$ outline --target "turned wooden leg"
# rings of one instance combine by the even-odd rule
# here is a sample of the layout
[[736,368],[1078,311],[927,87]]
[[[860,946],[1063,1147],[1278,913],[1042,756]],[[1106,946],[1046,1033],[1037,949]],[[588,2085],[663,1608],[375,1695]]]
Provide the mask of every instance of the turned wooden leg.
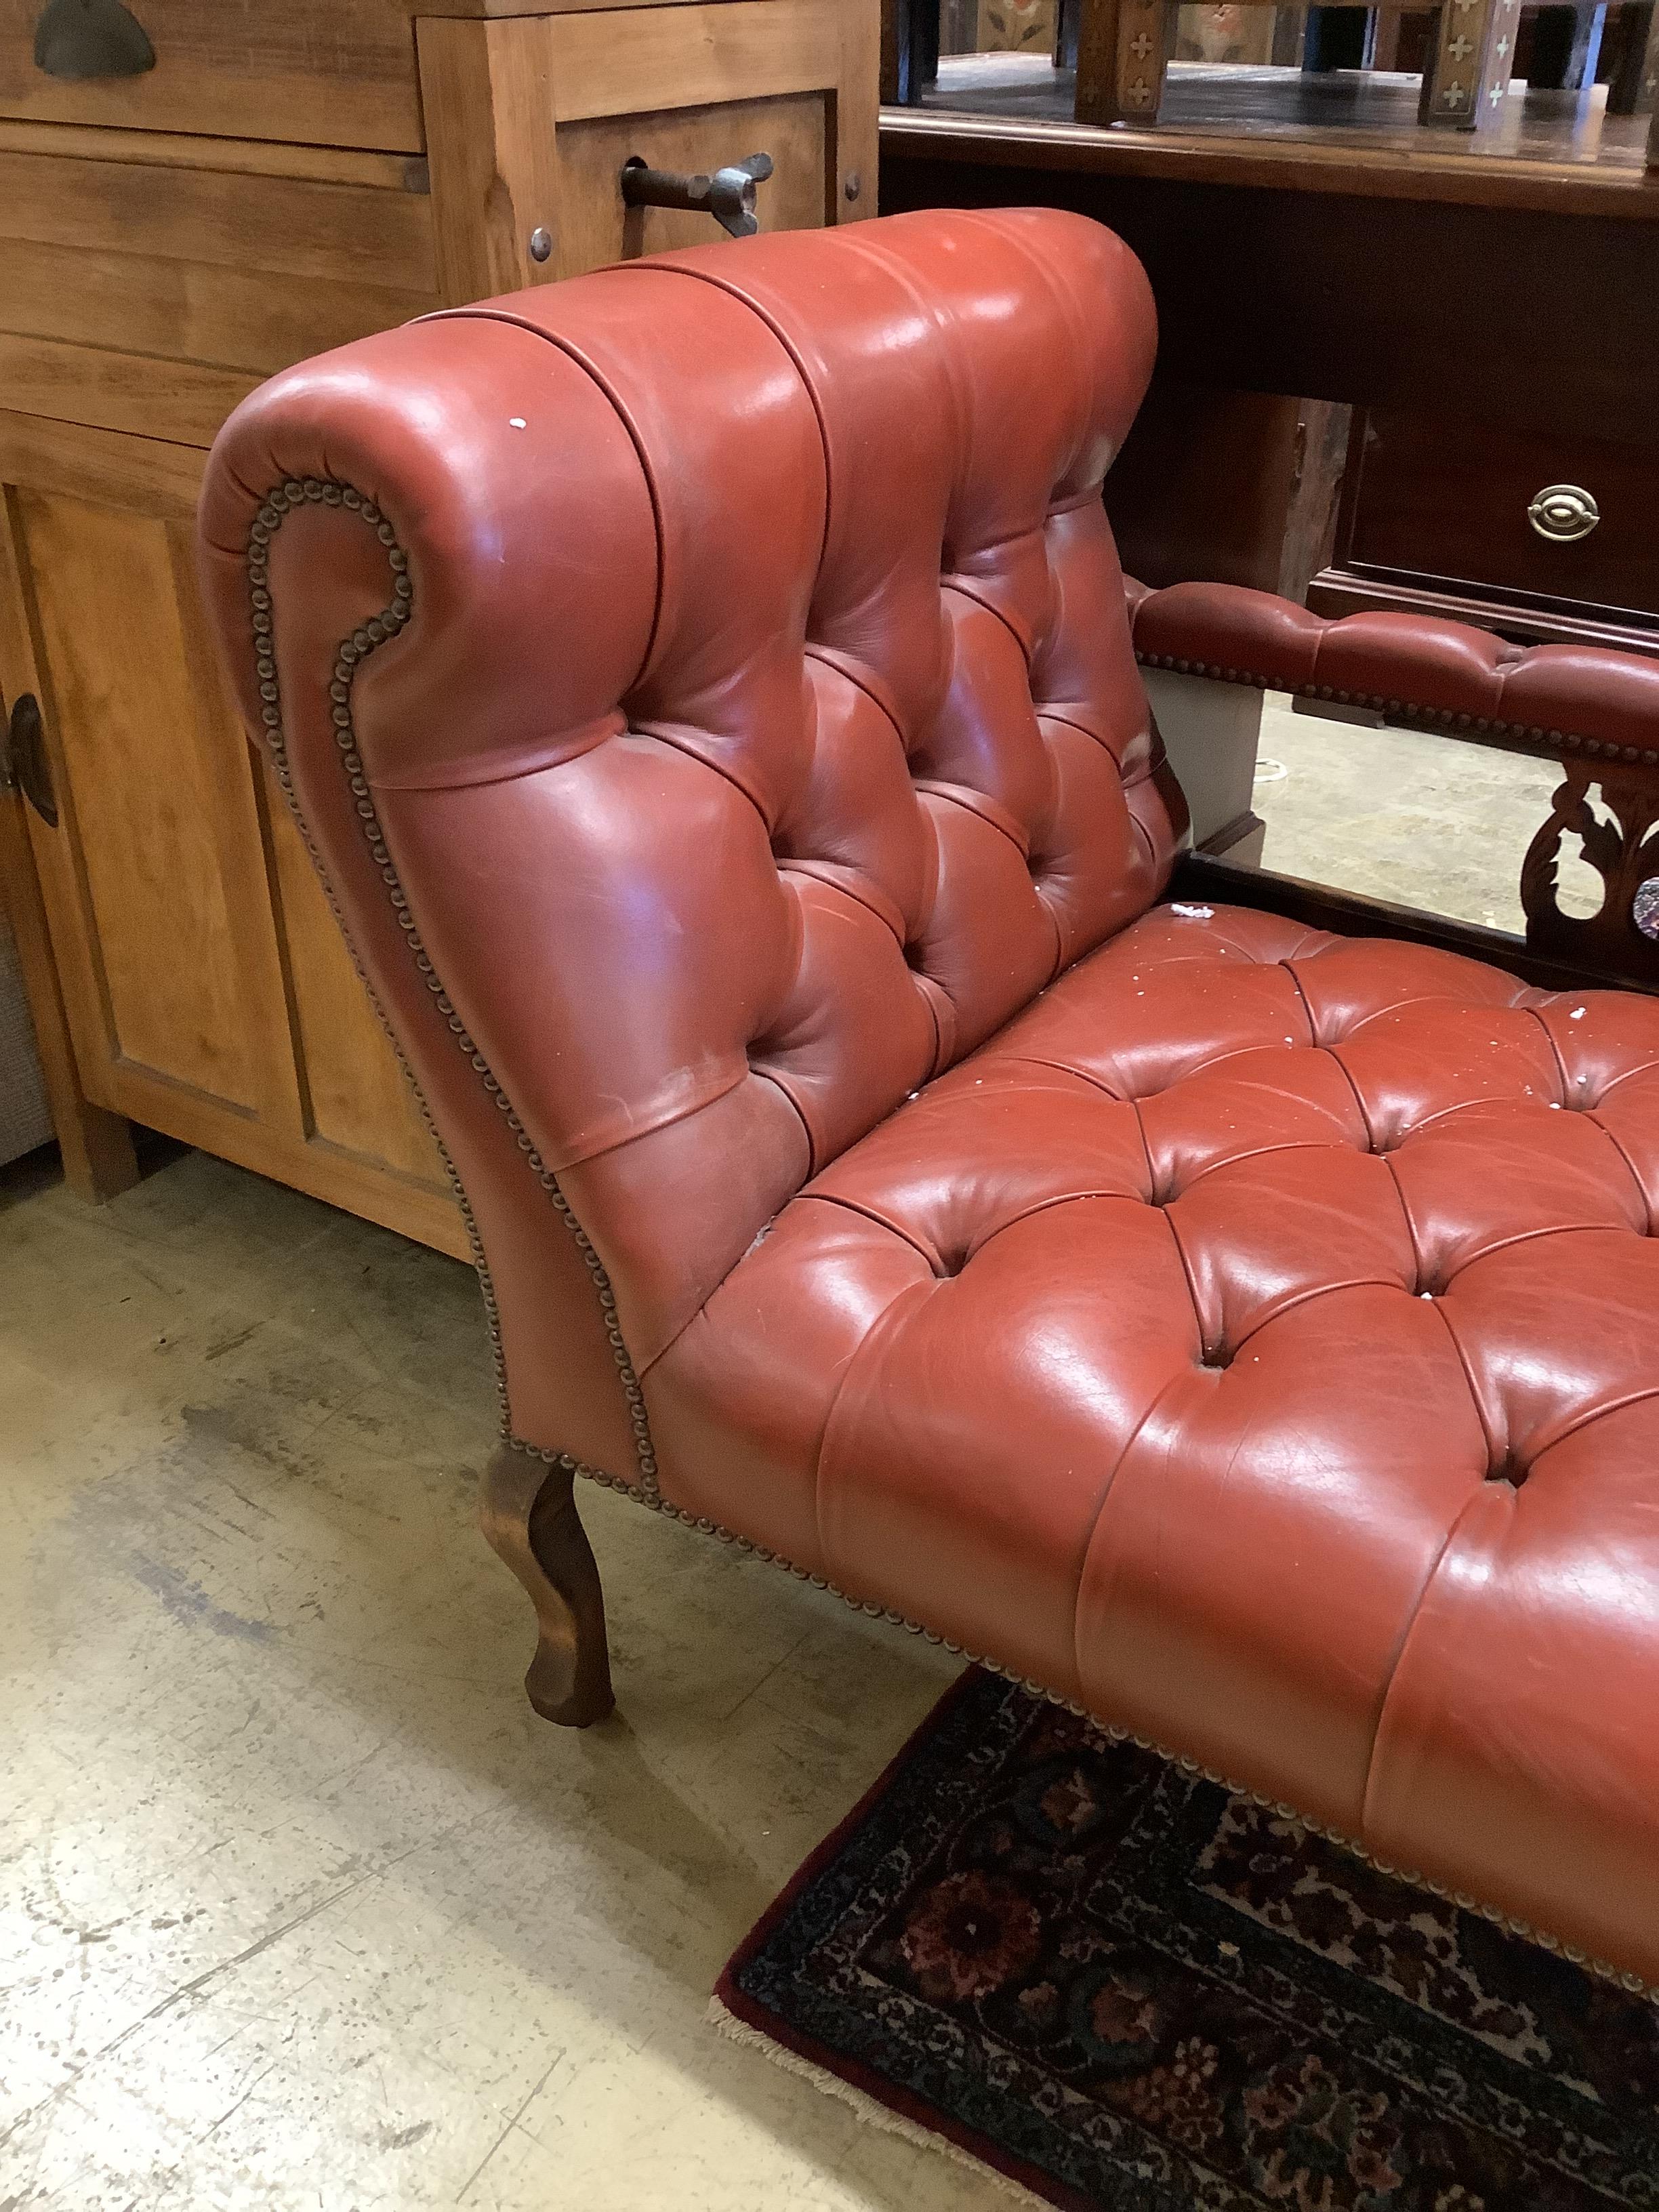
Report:
[[604,1718],[614,1709],[601,1587],[598,1570],[574,1503],[573,1474],[505,1443],[497,1449],[484,1474],[480,1497],[480,1524],[485,1537],[524,1585],[535,1607],[539,1632],[538,1648],[525,1680],[530,1703],[541,1716],[560,1725],[584,1727]]
[[1149,123],[1157,120],[1164,95],[1167,63],[1174,52],[1178,8],[1164,0],[1081,0],[1078,45],[1075,114],[1079,122],[1103,125],[1123,121]]

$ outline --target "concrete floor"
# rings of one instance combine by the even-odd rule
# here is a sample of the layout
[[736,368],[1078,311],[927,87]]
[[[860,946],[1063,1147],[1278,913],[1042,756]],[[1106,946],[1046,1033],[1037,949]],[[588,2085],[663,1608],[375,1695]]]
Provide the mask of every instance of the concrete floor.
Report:
[[[886,2134],[702,2024],[705,2001],[723,1960],[796,1865],[854,1801],[952,1677],[954,1662],[781,1575],[589,1487],[582,1504],[607,1583],[621,1717],[580,1735],[537,1721],[518,1687],[532,1640],[528,1605],[472,1528],[472,1489],[495,1420],[481,1317],[470,1270],[202,1155],[179,1153],[107,1210],[82,1208],[41,1154],[0,1174],[0,2212],[375,2212],[457,2205],[476,2212],[638,2212],[638,2207],[984,2212],[1006,2201],[993,2184]],[[1271,865],[1498,921],[1550,772],[1473,749],[1325,726],[1268,707],[1260,793]],[[1375,808],[1408,790],[1412,811],[1389,823]]]
[[[1286,695],[1268,693],[1263,708],[1254,805],[1267,829],[1262,864],[1275,870],[1517,933],[1524,927],[1517,889],[1521,860],[1534,835],[1547,817],[1561,774],[1555,763],[1431,735],[1329,722],[1292,711]],[[1604,887],[1577,855],[1576,837],[1559,861],[1560,895],[1564,910],[1595,913],[1601,903]]]

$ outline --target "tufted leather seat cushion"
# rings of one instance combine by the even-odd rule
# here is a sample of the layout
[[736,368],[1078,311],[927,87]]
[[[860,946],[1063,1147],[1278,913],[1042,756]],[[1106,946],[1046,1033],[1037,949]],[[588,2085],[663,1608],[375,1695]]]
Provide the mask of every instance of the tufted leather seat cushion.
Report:
[[1461,1890],[1659,1980],[1659,1003],[1615,994],[1552,1000],[1491,969],[1404,946],[1327,939],[1269,915],[1158,908],[1185,825],[1134,664],[1122,580],[1098,491],[1150,373],[1154,331],[1145,276],[1109,233],[1060,213],[925,215],[666,257],[423,321],[285,374],[239,409],[217,444],[202,506],[205,573],[249,726],[264,733],[366,974],[431,1107],[475,1225],[512,1438],[770,1553]]
[[1260,912],[1162,908],[1079,964],[987,1045],[811,1181],[651,1374],[653,1401],[702,1448],[676,1461],[675,1492],[691,1510],[747,1530],[849,1591],[901,1611],[1370,1847],[1608,1952],[1659,1966],[1659,1003],[1619,993],[1551,997],[1484,965],[1402,944],[1333,939]]

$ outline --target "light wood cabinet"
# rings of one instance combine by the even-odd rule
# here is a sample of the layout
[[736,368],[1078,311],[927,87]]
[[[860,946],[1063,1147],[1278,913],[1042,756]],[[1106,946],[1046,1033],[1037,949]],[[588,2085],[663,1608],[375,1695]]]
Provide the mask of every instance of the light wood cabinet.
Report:
[[140,75],[62,78],[33,59],[40,0],[0,0],[0,698],[13,726],[0,779],[0,857],[70,1177],[94,1196],[122,1187],[134,1171],[123,1117],[165,1131],[451,1250],[465,1248],[438,1156],[264,763],[244,738],[214,659],[197,596],[191,530],[206,446],[237,399],[280,366],[425,311],[721,234],[707,216],[624,204],[623,164],[696,173],[764,150],[775,166],[757,196],[763,228],[805,227],[868,215],[875,205],[878,0],[650,0],[509,15],[485,0],[130,0],[155,58]]

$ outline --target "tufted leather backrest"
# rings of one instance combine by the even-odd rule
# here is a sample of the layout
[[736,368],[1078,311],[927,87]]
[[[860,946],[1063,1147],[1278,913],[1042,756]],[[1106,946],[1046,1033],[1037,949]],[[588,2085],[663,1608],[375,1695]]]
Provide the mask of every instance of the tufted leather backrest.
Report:
[[799,1186],[1156,896],[1184,824],[1132,657],[1120,570],[1098,493],[1151,372],[1154,317],[1139,265],[1108,231],[1060,212],[928,213],[668,256],[441,316],[359,343],[275,379],[236,413],[216,446],[202,513],[207,576],[249,720],[270,739],[360,958],[427,1096],[471,1203],[500,1309],[514,1427],[528,1440],[609,1465],[645,1431],[630,1376],[661,1352]]

